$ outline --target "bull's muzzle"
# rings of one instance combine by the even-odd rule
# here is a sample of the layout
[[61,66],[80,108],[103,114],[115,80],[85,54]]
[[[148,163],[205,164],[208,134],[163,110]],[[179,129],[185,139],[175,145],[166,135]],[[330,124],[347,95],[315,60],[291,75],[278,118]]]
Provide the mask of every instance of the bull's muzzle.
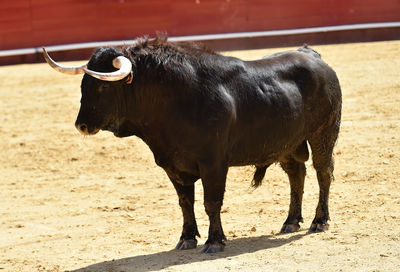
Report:
[[91,135],[97,134],[99,131],[99,129],[96,129],[90,130],[86,124],[84,123],[76,123],[75,125],[77,129],[81,134],[86,136]]

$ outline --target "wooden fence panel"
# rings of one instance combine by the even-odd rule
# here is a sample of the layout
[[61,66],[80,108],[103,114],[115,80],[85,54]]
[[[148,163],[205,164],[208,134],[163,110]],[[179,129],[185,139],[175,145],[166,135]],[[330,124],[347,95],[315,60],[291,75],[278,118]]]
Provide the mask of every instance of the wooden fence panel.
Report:
[[176,36],[223,33],[288,29],[349,24],[400,21],[400,0],[307,0],[301,1],[289,0],[158,0],[19,0],[3,0],[0,6],[0,50],[84,42],[131,39],[147,34],[154,36],[157,31],[167,32],[171,36]]

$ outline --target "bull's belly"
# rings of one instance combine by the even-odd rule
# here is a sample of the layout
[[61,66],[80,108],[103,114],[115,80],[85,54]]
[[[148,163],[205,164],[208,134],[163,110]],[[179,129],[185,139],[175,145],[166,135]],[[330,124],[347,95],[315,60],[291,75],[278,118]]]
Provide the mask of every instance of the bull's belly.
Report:
[[303,142],[305,138],[303,134],[299,132],[290,134],[283,135],[280,137],[276,136],[256,137],[252,137],[248,139],[243,139],[233,144],[228,152],[229,162],[230,166],[260,165],[268,165],[281,160],[294,152],[299,145]]
[[280,158],[291,152],[286,150],[276,151],[268,150],[261,148],[261,150],[252,150],[255,152],[249,152],[249,150],[244,151],[242,150],[232,150],[232,151],[229,157],[229,166],[235,166],[258,165],[266,165],[271,164],[280,160]]

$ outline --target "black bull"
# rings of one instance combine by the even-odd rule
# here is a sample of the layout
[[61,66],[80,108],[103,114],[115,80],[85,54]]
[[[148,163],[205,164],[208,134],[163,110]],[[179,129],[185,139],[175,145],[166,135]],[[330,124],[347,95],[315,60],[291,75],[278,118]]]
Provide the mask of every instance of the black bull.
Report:
[[256,165],[253,186],[259,186],[269,165],[278,161],[289,177],[291,193],[288,216],[280,232],[296,232],[303,221],[301,209],[306,168],[304,163],[309,157],[307,141],[312,151],[313,165],[316,171],[320,190],[316,214],[310,228],[311,232],[327,230],[329,221],[328,201],[330,184],[333,179],[333,149],[338,136],[341,114],[341,90],[336,74],[320,57],[318,53],[306,47],[291,51],[275,54],[256,61],[245,61],[211,52],[193,44],[174,44],[161,39],[150,40],[142,39],[134,46],[120,50],[112,48],[98,49],[90,59],[87,68],[98,72],[112,72],[116,70],[112,64],[116,57],[123,55],[132,63],[131,75],[113,82],[100,80],[85,73],[81,86],[82,95],[81,106],[75,125],[82,134],[94,134],[101,130],[110,130],[118,137],[137,135],[148,145],[154,154],[156,163],[165,170],[177,192],[184,219],[182,235],[177,245],[177,249],[188,249],[197,247],[196,236],[199,236],[194,213],[194,182],[201,178],[204,189],[204,206],[210,221],[208,238],[201,252],[211,253],[223,250],[225,237],[221,223],[220,212],[223,201],[227,173],[230,166]]

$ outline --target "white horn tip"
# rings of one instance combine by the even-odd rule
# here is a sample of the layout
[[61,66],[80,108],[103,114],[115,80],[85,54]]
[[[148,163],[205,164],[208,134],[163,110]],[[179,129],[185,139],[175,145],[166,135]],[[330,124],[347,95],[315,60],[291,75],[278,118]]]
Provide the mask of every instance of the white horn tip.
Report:
[[79,74],[83,74],[84,72],[84,70],[82,69],[86,68],[87,65],[75,66],[65,66],[57,63],[48,55],[47,50],[43,47],[42,46],[43,54],[43,55],[47,63],[54,69],[62,73],[73,75]]

